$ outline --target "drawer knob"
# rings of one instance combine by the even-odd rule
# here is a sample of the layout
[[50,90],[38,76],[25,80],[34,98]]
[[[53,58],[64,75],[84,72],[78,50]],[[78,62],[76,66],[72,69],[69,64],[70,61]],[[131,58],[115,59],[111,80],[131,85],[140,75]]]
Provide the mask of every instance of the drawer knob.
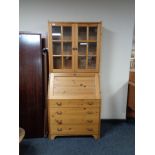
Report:
[[82,82],[80,85],[81,86],[83,86]]
[[62,124],[62,120],[54,120],[58,123],[56,124]]
[[92,120],[87,120],[88,123],[92,123],[94,121]]
[[88,111],[87,114],[93,114],[93,112],[92,111]]
[[57,111],[56,114],[61,115],[62,113],[62,111]]
[[93,105],[93,102],[88,102],[88,105]]
[[62,128],[57,128],[57,131],[62,131]]
[[93,131],[93,129],[91,128],[87,128],[88,131]]
[[62,102],[56,102],[57,105],[60,106],[62,105]]

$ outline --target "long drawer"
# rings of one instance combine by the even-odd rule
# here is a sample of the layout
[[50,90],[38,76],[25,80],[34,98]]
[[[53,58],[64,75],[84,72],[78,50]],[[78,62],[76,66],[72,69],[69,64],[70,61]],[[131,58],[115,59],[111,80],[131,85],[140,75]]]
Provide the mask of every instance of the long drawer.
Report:
[[85,107],[79,108],[81,107],[73,108],[68,107],[70,108],[63,108],[59,107],[61,108],[49,108],[49,114],[53,116],[59,116],[64,115],[62,116],[69,115],[78,115],[76,116],[83,115],[97,115],[99,112],[99,108]]
[[81,125],[86,124],[90,125],[88,124],[98,124],[99,122],[99,116],[94,117],[94,115],[92,116],[84,115],[74,116],[75,115],[71,116],[67,117],[69,116],[56,116],[52,117],[51,115],[50,121],[49,121],[52,126],[58,125],[62,126],[60,125],[69,124],[75,125],[79,124]]
[[79,125],[64,125],[62,126],[53,126],[52,129],[51,127],[49,132],[53,134],[60,135],[64,135],[62,134],[69,135],[80,135],[84,134],[86,135],[97,134],[98,132],[98,126],[96,125],[81,125],[83,126]]
[[93,100],[89,99],[82,99],[84,100],[80,99],[71,99],[67,100],[63,99],[60,100],[56,99],[51,99],[53,100],[48,100],[48,105],[49,109],[51,107],[68,107],[66,108],[71,107],[99,107],[99,104],[100,100],[94,99],[96,100],[91,99]]

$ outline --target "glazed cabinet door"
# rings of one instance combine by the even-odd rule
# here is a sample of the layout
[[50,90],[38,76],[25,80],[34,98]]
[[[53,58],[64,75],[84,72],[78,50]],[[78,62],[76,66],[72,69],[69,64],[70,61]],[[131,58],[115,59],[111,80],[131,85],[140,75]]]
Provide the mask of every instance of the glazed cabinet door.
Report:
[[50,72],[73,72],[74,70],[74,55],[73,51],[74,43],[74,28],[73,24],[69,24],[63,23],[64,24],[58,23],[49,23],[49,43],[48,41],[49,47],[49,54],[50,60],[49,64]]
[[75,43],[77,48],[75,61],[76,63],[75,70],[78,72],[98,72],[99,68],[99,58],[100,40],[100,24],[77,24],[76,27],[76,39]]
[[48,29],[49,34],[48,38],[49,56],[49,66],[50,72],[99,72],[99,55],[101,40],[101,23],[70,23],[60,22],[52,23],[54,22],[49,22],[48,26],[49,30]]

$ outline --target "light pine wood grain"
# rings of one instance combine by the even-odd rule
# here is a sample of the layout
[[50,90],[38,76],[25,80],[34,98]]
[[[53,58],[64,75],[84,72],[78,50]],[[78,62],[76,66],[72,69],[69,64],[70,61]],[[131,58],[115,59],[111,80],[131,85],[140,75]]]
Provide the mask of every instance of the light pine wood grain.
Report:
[[49,84],[48,107],[48,112],[49,134],[49,138],[53,139],[57,136],[74,135],[91,135],[96,139],[100,137],[100,95],[99,78],[99,74],[97,73],[51,73],[50,75]]
[[[100,115],[101,103],[100,86],[99,71],[101,46],[102,28],[102,22],[48,22],[48,37],[49,59],[49,69],[50,77],[49,75],[48,98],[48,117],[49,135],[48,135],[50,139],[55,139],[56,136],[70,136],[77,135],[75,136],[86,135],[90,135],[97,139],[100,137]],[[78,42],[87,42],[85,43],[95,42],[97,43],[96,54],[94,55],[96,58],[96,68],[92,69],[88,68],[88,45],[86,48],[86,69],[78,69]],[[61,53],[60,57],[62,58],[61,64],[62,68],[60,69],[53,69],[53,56],[58,58],[58,55],[53,55],[53,48],[52,46],[53,42],[59,42],[56,40],[52,40],[52,26],[61,26],[61,38],[59,41],[61,44]],[[63,42],[72,42],[72,51],[70,55],[66,55],[72,57],[72,66],[69,70],[64,68],[64,55],[65,57],[64,51]],[[63,26],[70,26],[72,29],[72,40],[64,40],[63,31]],[[86,27],[87,31],[87,40],[79,40],[78,35],[78,27]],[[97,27],[97,39],[89,40],[89,35],[88,35],[90,27]]]

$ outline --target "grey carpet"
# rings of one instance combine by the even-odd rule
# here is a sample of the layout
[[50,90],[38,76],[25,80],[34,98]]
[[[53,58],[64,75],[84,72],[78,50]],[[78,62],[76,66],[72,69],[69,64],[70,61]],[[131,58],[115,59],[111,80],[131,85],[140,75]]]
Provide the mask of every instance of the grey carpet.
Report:
[[127,121],[102,121],[101,132],[101,136],[102,136],[99,140],[95,140],[91,137],[59,137],[54,140],[48,140],[47,138],[43,138],[25,139],[20,143],[20,155],[134,155],[135,153],[135,123],[132,119]]

